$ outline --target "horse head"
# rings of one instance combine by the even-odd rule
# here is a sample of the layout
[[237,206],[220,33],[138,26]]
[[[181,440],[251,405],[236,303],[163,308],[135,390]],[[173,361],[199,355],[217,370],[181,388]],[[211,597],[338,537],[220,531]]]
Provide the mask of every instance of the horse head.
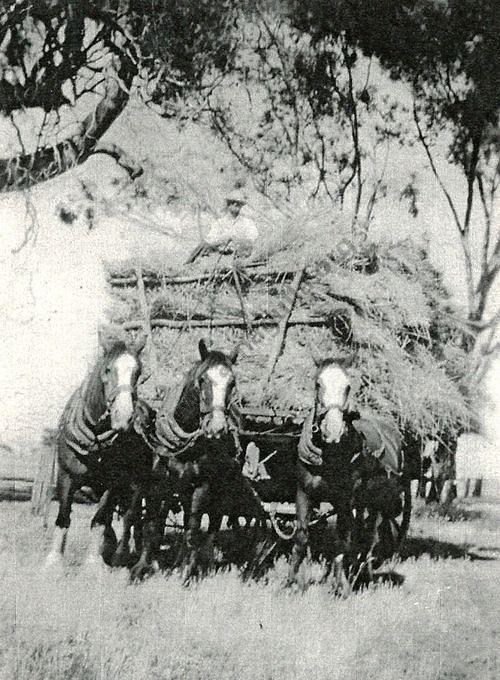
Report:
[[228,431],[227,410],[235,383],[235,377],[233,367],[237,357],[237,349],[229,356],[219,351],[209,351],[204,340],[200,340],[199,344],[200,360],[196,368],[194,378],[199,394],[199,406],[201,425],[204,435],[210,439],[218,439]]
[[129,430],[131,424],[137,395],[137,384],[142,368],[139,356],[145,344],[145,337],[141,336],[131,346],[115,336],[109,336],[99,330],[99,342],[103,350],[103,355],[100,362],[100,380],[102,384],[103,395],[106,406],[106,413],[110,413],[111,429],[117,432]]
[[347,409],[349,392],[351,388],[350,379],[345,366],[339,361],[329,359],[318,364],[315,380],[315,423],[319,428],[322,440],[326,444],[339,443],[345,428],[344,413]]

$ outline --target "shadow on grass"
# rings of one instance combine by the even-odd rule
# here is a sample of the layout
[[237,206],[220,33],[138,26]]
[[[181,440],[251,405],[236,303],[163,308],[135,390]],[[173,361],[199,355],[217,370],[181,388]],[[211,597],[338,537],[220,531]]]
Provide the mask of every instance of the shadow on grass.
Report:
[[450,522],[460,522],[477,520],[483,518],[484,514],[480,510],[468,508],[461,505],[433,503],[428,505],[423,504],[416,507],[413,511],[413,519],[421,518],[434,519],[445,519]]
[[460,545],[447,541],[443,541],[428,537],[408,537],[399,553],[402,560],[410,558],[419,558],[425,555],[433,559],[458,559],[485,560],[495,560],[500,558],[500,547],[487,547],[464,545]]
[[[287,541],[277,537],[270,528],[250,527],[239,531],[227,530],[219,531],[215,539],[214,548],[209,550],[204,554],[202,549],[201,565],[208,571],[220,571],[235,566],[240,569],[243,580],[265,581],[272,577],[277,560],[283,558],[288,561],[293,547],[293,540]],[[443,559],[496,560],[500,558],[500,548],[492,547],[485,548],[467,545],[462,545],[429,537],[408,537],[399,553],[399,559],[404,562],[409,559],[418,559],[426,556],[434,560]],[[310,561],[319,565],[327,572],[331,570],[335,554],[335,526],[329,525],[316,531],[311,531],[310,542]],[[159,562],[160,568],[168,572],[174,570],[178,565],[182,557],[182,533],[178,531],[166,535]],[[399,586],[404,582],[404,576],[388,568],[390,562],[377,565],[371,582],[365,574],[357,578],[356,589],[366,587],[369,583],[384,584]]]

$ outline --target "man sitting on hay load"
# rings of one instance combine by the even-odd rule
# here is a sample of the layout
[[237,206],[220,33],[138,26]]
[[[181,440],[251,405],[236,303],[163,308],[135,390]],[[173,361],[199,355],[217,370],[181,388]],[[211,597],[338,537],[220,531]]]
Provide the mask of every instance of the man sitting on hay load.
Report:
[[259,231],[254,221],[245,209],[247,202],[246,194],[240,189],[234,189],[227,197],[225,201],[225,212],[210,229],[205,239],[193,251],[186,262],[188,264],[213,252],[218,252],[222,254],[228,254],[233,253],[242,259],[252,254],[253,242],[259,237]]

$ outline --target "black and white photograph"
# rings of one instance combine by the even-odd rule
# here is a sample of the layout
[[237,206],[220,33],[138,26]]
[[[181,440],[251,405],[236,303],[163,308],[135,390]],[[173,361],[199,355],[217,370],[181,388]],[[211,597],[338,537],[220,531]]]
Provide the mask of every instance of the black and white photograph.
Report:
[[500,675],[500,8],[498,0],[0,0],[0,680],[496,680]]

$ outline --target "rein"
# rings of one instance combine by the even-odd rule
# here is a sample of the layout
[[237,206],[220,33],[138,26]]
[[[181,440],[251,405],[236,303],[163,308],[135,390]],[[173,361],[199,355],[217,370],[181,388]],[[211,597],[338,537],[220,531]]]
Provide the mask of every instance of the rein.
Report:
[[319,429],[315,417],[317,409],[313,408],[305,419],[300,436],[298,447],[298,455],[300,460],[306,464],[318,466],[322,465],[323,460],[322,449],[316,446],[313,442],[314,435]]

